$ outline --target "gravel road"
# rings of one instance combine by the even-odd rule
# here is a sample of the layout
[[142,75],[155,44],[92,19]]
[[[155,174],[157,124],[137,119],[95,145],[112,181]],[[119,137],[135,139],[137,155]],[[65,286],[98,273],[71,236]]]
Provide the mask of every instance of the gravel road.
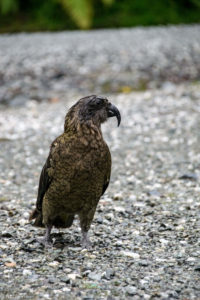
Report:
[[40,101],[64,95],[68,92],[76,90],[81,94],[120,92],[126,90],[145,89],[149,87],[161,87],[166,80],[177,83],[190,80],[200,79],[200,25],[194,26],[183,26],[159,27],[113,30],[100,30],[88,32],[78,32],[44,33],[4,35],[0,35],[0,103],[8,103],[14,105],[22,104],[29,99]]
[[[2,105],[0,111],[0,256],[0,289],[1,299],[76,299],[80,300],[103,299],[109,300],[134,299],[200,299],[200,293],[200,156],[200,82],[192,80],[188,83],[173,83],[161,81],[160,88],[151,87],[144,91],[127,93],[109,93],[108,98],[121,110],[122,120],[121,126],[117,128],[116,120],[110,119],[103,127],[104,136],[112,152],[113,164],[111,182],[107,192],[100,201],[90,233],[93,246],[93,251],[81,250],[80,240],[81,235],[77,219],[70,229],[53,231],[54,248],[45,250],[38,241],[44,234],[44,229],[34,228],[28,221],[28,216],[35,203],[40,172],[47,155],[51,141],[62,132],[65,113],[70,106],[83,95],[78,86],[65,89],[63,85],[69,78],[60,82],[60,90],[51,95],[48,101],[39,101],[30,97],[23,102],[18,101],[12,96],[8,101],[10,105]],[[39,70],[35,80],[38,85],[35,92],[46,93],[40,81],[40,69],[36,68],[43,62],[39,57],[46,53],[46,60],[62,50],[56,41],[63,39],[74,41],[74,46],[78,37],[91,36],[98,50],[92,50],[93,55],[102,49],[100,38],[104,34],[113,38],[114,54],[116,38],[113,31],[85,32],[67,33],[0,36],[0,40],[10,49],[4,54],[17,64],[18,56],[32,53],[32,67],[33,73]],[[174,41],[174,48],[182,40],[193,43],[196,33],[196,50],[199,46],[200,38],[197,34],[198,26],[188,27],[124,30],[116,31],[116,36],[122,35],[125,42],[130,32],[136,37],[141,35],[148,37],[150,46],[151,37],[157,32],[165,32],[168,41],[181,32],[187,32],[188,36],[180,35],[179,40]],[[17,76],[20,69],[13,63],[13,72],[5,83],[18,81],[24,96],[31,91],[32,81],[26,81],[23,66],[21,78]],[[39,41],[37,51],[33,52],[34,41]],[[50,44],[50,40],[54,43],[53,50],[43,45]],[[24,41],[23,47],[13,45],[18,41]],[[12,67],[7,59],[9,67],[4,73],[9,74]],[[54,90],[55,86],[50,80],[50,92]],[[92,69],[91,65],[85,59],[85,66]],[[191,64],[191,70],[197,69],[198,65]],[[182,56],[182,51],[178,51],[176,57]],[[171,68],[177,66],[172,59]],[[108,40],[104,39],[104,45],[109,45]],[[0,55],[1,66],[5,62]],[[32,46],[28,47],[25,41],[29,41]],[[162,61],[158,52],[157,59]],[[89,91],[86,85],[85,92]],[[28,65],[28,60],[23,62]],[[189,35],[192,29],[193,35]],[[20,80],[24,80],[23,86]],[[14,56],[15,50],[18,55]],[[52,65],[48,71],[53,69]]]

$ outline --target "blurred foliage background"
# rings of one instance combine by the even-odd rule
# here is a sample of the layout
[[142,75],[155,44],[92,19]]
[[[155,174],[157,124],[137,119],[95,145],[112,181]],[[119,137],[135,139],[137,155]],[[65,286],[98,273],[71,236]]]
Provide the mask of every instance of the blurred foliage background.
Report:
[[107,28],[130,27],[138,25],[145,25],[143,26],[155,25],[200,23],[200,0],[112,0],[26,0],[0,0],[0,32],[34,31],[49,30],[83,29],[98,28]]

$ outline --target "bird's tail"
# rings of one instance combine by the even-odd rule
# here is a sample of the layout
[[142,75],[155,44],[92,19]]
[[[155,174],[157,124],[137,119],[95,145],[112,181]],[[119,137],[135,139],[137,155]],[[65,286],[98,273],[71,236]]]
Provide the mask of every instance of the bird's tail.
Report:
[[74,215],[69,215],[67,216],[63,218],[62,219],[59,215],[58,217],[54,219],[53,225],[57,228],[67,228],[71,227],[72,224],[74,220]]
[[44,227],[44,225],[42,221],[43,220],[42,213],[36,209],[34,209],[31,213],[29,217],[29,221],[33,221],[31,220],[35,219],[35,223],[34,221],[33,225],[39,227]]
[[[54,219],[53,224],[56,228],[66,228],[71,227],[72,224],[74,220],[74,215],[68,215],[68,216],[62,219],[60,216],[58,216]],[[43,223],[43,219],[42,212],[38,211],[36,207],[31,213],[29,217],[29,221],[33,221],[31,220],[35,219],[35,222],[33,224],[34,226],[39,227],[45,227]]]

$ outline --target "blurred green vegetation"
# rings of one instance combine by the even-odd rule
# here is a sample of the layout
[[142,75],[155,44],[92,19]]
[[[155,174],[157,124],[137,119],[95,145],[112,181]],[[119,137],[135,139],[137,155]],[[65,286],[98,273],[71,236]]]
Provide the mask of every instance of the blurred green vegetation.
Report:
[[78,29],[128,27],[139,25],[149,26],[154,25],[200,23],[200,0],[150,0],[47,0],[0,0],[0,32],[34,31],[47,30],[55,30]]

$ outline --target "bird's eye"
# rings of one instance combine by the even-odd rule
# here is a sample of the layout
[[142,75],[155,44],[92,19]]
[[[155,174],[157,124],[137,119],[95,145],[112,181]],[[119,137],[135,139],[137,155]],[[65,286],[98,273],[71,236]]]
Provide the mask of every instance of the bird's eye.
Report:
[[96,97],[92,99],[89,103],[90,107],[94,109],[101,108],[104,104],[104,98]]
[[99,98],[97,98],[95,102],[96,105],[99,106],[103,105],[104,101],[103,99]]

